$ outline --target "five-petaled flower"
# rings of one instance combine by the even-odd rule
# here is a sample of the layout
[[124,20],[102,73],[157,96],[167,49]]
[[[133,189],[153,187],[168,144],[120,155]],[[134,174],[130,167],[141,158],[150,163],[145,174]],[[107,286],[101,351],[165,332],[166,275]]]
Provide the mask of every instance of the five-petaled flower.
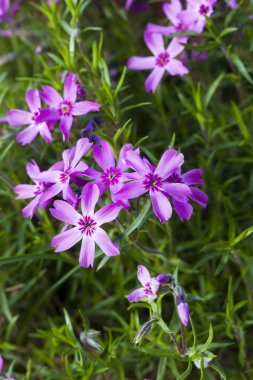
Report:
[[93,147],[93,158],[103,171],[104,172],[99,172],[92,168],[87,169],[85,175],[95,180],[92,182],[98,185],[101,195],[109,188],[111,193],[111,197],[113,202],[119,202],[125,207],[129,207],[129,203],[127,199],[118,199],[115,195],[122,187],[125,181],[127,181],[131,175],[127,173],[124,173],[129,167],[126,162],[125,157],[126,152],[132,152],[133,148],[132,144],[125,144],[121,149],[119,155],[118,163],[116,165],[113,151],[111,146],[107,141],[102,140],[101,142]]
[[39,92],[37,89],[29,89],[26,94],[26,99],[30,112],[25,111],[16,109],[8,111],[6,119],[10,126],[14,127],[18,127],[23,125],[27,125],[29,126],[18,134],[16,139],[19,143],[23,145],[28,144],[33,141],[39,133],[46,143],[51,143],[53,139],[51,133],[50,129],[48,125],[45,121],[38,121],[39,117],[41,113],[41,102]]
[[195,15],[194,27],[193,25],[194,30],[196,33],[200,33],[203,31],[206,24],[206,17],[210,17],[214,10],[214,7],[217,1],[218,0],[188,0],[187,3],[187,10],[193,19]]
[[64,201],[58,200],[54,202],[54,208],[50,210],[53,217],[66,223],[74,226],[76,226],[54,237],[51,243],[53,247],[56,247],[56,252],[66,251],[81,240],[82,242],[79,260],[80,265],[86,268],[90,266],[93,267],[95,251],[95,242],[107,256],[115,256],[120,254],[119,248],[116,244],[112,242],[106,232],[101,227],[102,224],[110,222],[116,219],[122,207],[116,204],[110,204],[103,207],[94,213],[94,209],[99,197],[99,190],[97,184],[87,183],[84,187],[81,197],[81,203],[82,215],[77,211],[68,203]]
[[138,270],[137,272],[137,276],[139,280],[143,287],[140,288],[134,291],[128,295],[128,301],[131,302],[137,302],[143,299],[147,298],[148,302],[152,302],[153,300],[157,298],[157,293],[159,289],[159,287],[163,282],[165,284],[164,279],[166,275],[160,275],[163,280],[163,281],[159,281],[159,276],[153,278],[152,279],[148,270],[145,266],[141,265],[136,266]]
[[177,168],[181,167],[184,161],[184,157],[182,153],[178,154],[176,150],[172,149],[168,149],[163,154],[156,168],[147,160],[141,158],[137,152],[126,153],[126,160],[128,165],[135,170],[135,179],[125,184],[122,188],[115,196],[130,199],[138,197],[143,194],[149,192],[154,213],[159,219],[162,224],[172,216],[172,208],[167,196],[170,196],[175,200],[181,202],[186,202],[191,193],[189,186],[183,183],[174,183],[167,180]]
[[145,83],[145,87],[147,92],[151,91],[154,93],[165,72],[168,71],[170,75],[178,75],[183,76],[189,72],[187,68],[183,64],[180,60],[174,58],[177,56],[184,50],[184,46],[179,43],[183,41],[177,38],[173,38],[167,48],[165,50],[163,37],[162,34],[145,32],[144,37],[145,42],[148,47],[153,54],[153,56],[147,57],[142,57],[134,56],[130,58],[127,63],[127,68],[135,70],[148,70],[152,69],[151,73],[148,77]]
[[62,97],[53,87],[49,86],[42,86],[43,92],[40,93],[41,99],[43,99],[46,104],[47,104],[52,108],[42,110],[40,115],[39,120],[44,121],[53,121],[60,120],[60,129],[63,135],[63,140],[66,141],[69,139],[70,132],[73,122],[73,116],[79,116],[84,115],[90,112],[98,112],[101,106],[100,104],[95,102],[89,101],[84,101],[76,102],[78,89],[77,75],[69,73],[65,79],[64,88],[64,96]]

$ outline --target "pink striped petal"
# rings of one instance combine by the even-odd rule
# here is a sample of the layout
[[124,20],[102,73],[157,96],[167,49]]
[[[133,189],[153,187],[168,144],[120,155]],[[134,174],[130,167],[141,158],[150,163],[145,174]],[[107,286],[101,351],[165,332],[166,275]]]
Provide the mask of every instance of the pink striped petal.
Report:
[[144,161],[136,151],[128,151],[130,152],[126,152],[125,156],[126,160],[126,163],[139,174],[142,176],[151,172],[149,168],[145,163]]
[[53,108],[58,108],[59,105],[63,100],[62,96],[52,87],[50,86],[43,86],[42,88],[44,92],[41,92],[40,95],[41,99],[47,104],[51,106]]
[[26,207],[22,209],[22,214],[24,218],[28,218],[29,217],[31,219],[33,217],[36,210],[38,206],[39,202],[39,198],[38,196],[34,198]]
[[61,116],[60,123],[60,129],[62,133],[64,142],[69,140],[70,135],[70,131],[73,123],[73,118],[70,114],[69,116]]
[[151,189],[150,194],[151,200],[154,213],[158,218],[160,222],[160,223],[164,224],[166,222],[165,221],[169,220],[172,214],[172,208],[170,203],[168,199],[162,192],[158,191],[152,191]]
[[72,114],[76,116],[84,115],[91,112],[97,112],[100,110],[101,106],[101,104],[95,102],[89,101],[83,101],[81,102],[75,103],[74,108]]
[[37,112],[41,106],[41,102],[39,92],[37,89],[33,90],[33,89],[31,89],[27,91],[26,96],[26,100],[29,108],[31,112]]
[[31,198],[35,196],[34,194],[37,188],[37,186],[35,185],[23,184],[22,184],[15,186],[13,189],[14,193],[19,194],[16,198],[17,199],[27,199]]
[[83,139],[79,139],[76,144],[75,153],[73,160],[71,163],[72,168],[73,168],[77,165],[80,160],[89,150],[92,146],[93,144],[89,142],[89,139],[87,138],[81,138]]
[[145,288],[139,288],[128,295],[128,301],[131,302],[138,302],[143,299],[147,297],[145,290]]
[[153,91],[151,92],[154,93],[155,93],[156,89],[162,78],[165,71],[165,69],[164,68],[156,67],[150,74],[146,80],[145,83],[145,88],[147,92]]
[[39,132],[39,131],[38,127],[34,124],[31,124],[31,125],[23,130],[17,135],[16,140],[16,141],[22,145],[25,145],[30,143],[35,139]]
[[111,241],[111,240],[105,231],[99,227],[98,227],[95,232],[93,236],[96,243],[104,253],[108,256],[116,256],[120,254],[119,247]]
[[163,154],[160,160],[154,173],[155,174],[156,174],[163,179],[167,179],[169,176],[174,170],[182,165],[184,161],[184,157],[181,153],[177,155],[177,151],[173,149],[167,149]]
[[142,195],[148,191],[143,183],[143,180],[134,180],[124,185],[120,191],[115,194],[115,195],[118,199],[122,198],[125,199],[132,199],[138,197]]
[[55,252],[60,252],[65,251],[72,247],[76,244],[82,239],[82,235],[77,226],[55,236],[51,241],[51,246],[56,248]]
[[71,103],[75,103],[77,95],[77,75],[70,73],[66,76],[66,78],[64,84],[64,99],[70,101]]
[[127,63],[127,67],[128,69],[137,70],[146,70],[153,69],[155,66],[155,57],[142,57],[134,56],[130,58],[129,58]]
[[188,74],[189,72],[188,68],[185,67],[181,61],[174,59],[172,59],[166,66],[166,70],[168,71],[170,75],[174,76],[177,75],[182,76]]
[[199,204],[202,208],[206,208],[208,202],[208,198],[207,194],[203,191],[197,188],[191,187],[191,195],[188,197],[190,198]]
[[50,130],[46,122],[44,122],[39,125],[39,132],[41,136],[45,141],[47,144],[51,144],[53,140],[53,138]]
[[94,237],[86,236],[82,239],[81,252],[80,250],[79,261],[80,266],[85,267],[83,268],[88,268],[89,266],[93,267],[94,262],[95,250],[95,243],[93,238]]
[[183,222],[184,219],[189,220],[191,217],[193,211],[193,207],[187,202],[179,202],[174,200],[173,204],[176,212],[180,218],[181,221]]
[[143,286],[148,286],[150,285],[146,285],[151,283],[151,278],[150,274],[148,270],[145,266],[141,265],[138,265],[137,270],[138,268],[137,275],[138,279]]
[[50,211],[53,217],[61,221],[69,224],[78,226],[78,222],[82,217],[69,203],[61,200],[56,200],[53,204],[55,208],[51,208]]
[[115,165],[114,153],[112,149],[110,144],[106,141],[101,141],[100,145],[95,145],[93,148],[93,155],[94,159],[99,166],[105,171],[105,170],[116,166]]
[[194,184],[203,185],[204,183],[204,182],[201,178],[202,173],[203,175],[203,170],[201,169],[193,169],[181,175],[181,177],[184,183],[188,185],[196,185]]
[[30,161],[32,162],[27,163],[26,167],[26,171],[29,177],[32,179],[38,178],[39,173],[40,175],[40,170],[38,165],[37,164],[35,160]]
[[191,190],[189,186],[181,183],[167,183],[163,182],[162,187],[163,191],[164,191],[174,199],[180,202],[185,202],[191,194]]
[[15,127],[19,126],[26,125],[30,124],[32,121],[32,114],[28,112],[20,110],[14,109],[16,110],[10,110],[7,114],[8,122],[10,126]]
[[119,212],[121,211],[122,207],[116,204],[110,204],[103,207],[95,213],[94,217],[96,221],[98,226],[101,226],[102,224],[110,222],[114,220],[118,217]]
[[81,197],[81,204],[82,212],[84,216],[86,215],[93,216],[94,214],[94,210],[95,206],[98,201],[99,197],[99,190],[97,185],[95,184],[89,183],[84,186]]
[[144,40],[146,44],[150,50],[154,55],[156,55],[164,51],[165,50],[163,36],[159,34],[155,33],[144,32]]
[[53,197],[61,192],[64,185],[65,184],[60,183],[56,183],[51,186],[41,195],[40,200],[40,206],[43,207],[43,204],[47,201],[53,198]]

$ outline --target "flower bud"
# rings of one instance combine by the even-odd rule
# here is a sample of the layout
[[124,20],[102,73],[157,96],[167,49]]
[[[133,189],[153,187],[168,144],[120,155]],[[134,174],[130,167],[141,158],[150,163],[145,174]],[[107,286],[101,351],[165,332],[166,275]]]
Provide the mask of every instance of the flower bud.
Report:
[[171,282],[171,276],[166,274],[161,274],[157,276],[156,279],[160,284],[169,284],[167,283]]
[[133,341],[134,344],[136,345],[140,345],[145,336],[148,334],[151,328],[152,324],[158,322],[159,320],[159,318],[152,318],[152,319],[142,325],[140,329],[138,331]]
[[177,307],[178,314],[181,322],[184,326],[187,326],[189,322],[189,308],[187,303],[186,302],[182,302],[178,304]]

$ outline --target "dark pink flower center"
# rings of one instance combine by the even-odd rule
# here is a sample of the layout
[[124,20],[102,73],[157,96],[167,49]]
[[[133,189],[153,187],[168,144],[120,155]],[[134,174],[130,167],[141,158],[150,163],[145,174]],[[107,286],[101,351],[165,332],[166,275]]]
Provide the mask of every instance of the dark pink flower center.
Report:
[[202,15],[204,15],[208,13],[210,8],[209,7],[208,5],[202,4],[199,9],[199,13]]
[[120,169],[111,167],[112,168],[107,169],[101,176],[101,177],[105,184],[109,185],[113,185],[118,184],[119,180],[120,176],[121,178],[122,173]]
[[145,286],[145,291],[146,295],[147,295],[151,294],[152,296],[153,292],[151,286],[151,284],[150,283],[146,283]]
[[37,185],[36,189],[34,193],[34,195],[37,195],[35,196],[39,195],[45,191],[45,189],[49,186],[47,185],[43,182],[38,182]]
[[69,116],[71,115],[73,110],[73,106],[71,102],[67,100],[64,100],[64,101],[60,103],[59,109],[58,109],[61,115]]
[[59,177],[60,177],[60,182],[65,183],[66,183],[70,176],[71,170],[72,170],[71,165],[70,167],[65,170],[65,171],[61,173]]
[[185,31],[187,28],[185,24],[181,21],[175,26],[177,27],[175,27],[178,32]]
[[36,123],[34,124],[38,124],[37,121],[38,116],[39,118],[40,112],[38,111],[34,112],[33,113],[32,120]]
[[148,173],[150,174],[145,175],[144,184],[147,190],[149,190],[156,191],[161,190],[162,180],[159,176],[152,173]]
[[96,223],[94,219],[93,219],[89,216],[84,216],[83,218],[79,219],[78,223],[79,227],[79,231],[80,230],[82,234],[86,234],[86,236],[90,236],[95,232],[97,223]]
[[174,173],[169,177],[168,177],[167,181],[171,183],[183,183],[182,179],[181,178],[178,174]]
[[170,57],[169,53],[165,52],[158,54],[157,58],[156,56],[156,61],[155,61],[157,66],[162,67],[163,67],[167,64],[169,63]]

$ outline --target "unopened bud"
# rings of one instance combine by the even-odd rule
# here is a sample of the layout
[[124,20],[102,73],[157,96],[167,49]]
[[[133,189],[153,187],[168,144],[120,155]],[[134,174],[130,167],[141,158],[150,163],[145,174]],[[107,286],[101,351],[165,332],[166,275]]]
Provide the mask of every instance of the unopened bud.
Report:
[[189,322],[189,307],[187,303],[185,302],[180,302],[177,307],[178,313],[181,323],[185,326],[187,326]]
[[142,325],[140,329],[138,331],[133,341],[134,344],[136,345],[140,345],[145,336],[148,334],[151,328],[153,323],[157,323],[159,320],[159,318],[152,318],[152,319]]

